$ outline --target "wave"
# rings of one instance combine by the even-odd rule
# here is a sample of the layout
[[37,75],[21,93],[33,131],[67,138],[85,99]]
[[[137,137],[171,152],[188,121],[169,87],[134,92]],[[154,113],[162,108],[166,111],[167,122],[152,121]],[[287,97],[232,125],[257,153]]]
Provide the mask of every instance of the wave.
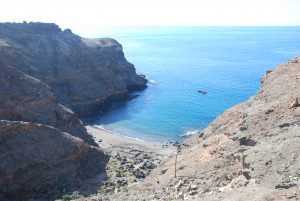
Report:
[[153,84],[156,82],[153,80],[148,80],[148,83]]
[[189,136],[199,133],[199,130],[195,129],[194,130],[190,130],[185,132],[185,133],[180,136],[184,137]]
[[139,138],[135,137],[131,137],[124,135],[120,134],[116,134],[119,135],[125,138],[138,141],[144,142],[146,141]]
[[129,139],[139,141],[144,142],[146,141],[139,138],[135,137],[131,137],[123,134],[124,133],[118,132],[116,132],[112,130],[107,129],[102,125],[94,125],[92,126],[98,129],[102,130],[111,134],[123,137]]

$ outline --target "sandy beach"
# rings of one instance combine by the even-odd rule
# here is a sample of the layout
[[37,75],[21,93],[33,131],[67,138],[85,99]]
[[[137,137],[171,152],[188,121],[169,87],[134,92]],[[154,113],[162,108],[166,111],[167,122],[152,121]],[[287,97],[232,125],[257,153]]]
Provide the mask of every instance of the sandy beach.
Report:
[[171,143],[163,143],[165,144],[152,142],[133,139],[114,133],[110,131],[97,126],[89,125],[91,126],[86,126],[88,133],[92,135],[96,143],[98,143],[100,147],[110,155],[114,156],[117,151],[128,149],[129,151],[133,151],[137,150],[157,155],[157,157],[162,158],[167,156],[173,153],[176,149],[176,147]]

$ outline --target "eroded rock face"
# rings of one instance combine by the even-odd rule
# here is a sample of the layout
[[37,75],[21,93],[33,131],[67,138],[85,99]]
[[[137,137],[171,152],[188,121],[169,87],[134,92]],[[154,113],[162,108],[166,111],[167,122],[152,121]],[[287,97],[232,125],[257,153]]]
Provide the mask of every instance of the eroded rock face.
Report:
[[32,77],[13,67],[2,64],[0,64],[0,119],[16,121],[23,121],[37,123],[52,126],[64,132],[66,132],[72,135],[80,138],[91,145],[96,145],[92,137],[87,132],[85,128],[81,123],[76,114],[69,109],[59,104],[55,95],[51,92],[51,88],[37,79]]
[[49,85],[58,99],[60,103],[70,108],[81,117],[86,117],[94,115],[107,108],[113,102],[123,100],[128,97],[128,91],[143,89],[146,87],[146,79],[142,76],[136,74],[134,66],[125,59],[122,47],[118,42],[112,39],[90,39],[82,38],[74,34],[69,30],[62,31],[56,24],[32,23],[25,23],[21,24],[13,23],[2,23],[0,26],[0,60],[3,64],[12,66],[31,76],[36,78]]
[[100,149],[89,145],[80,139],[51,127],[39,124],[16,121],[2,121],[0,123],[0,196],[1,200],[5,198],[26,200],[28,198],[51,196],[51,194],[60,192],[64,189],[66,190],[74,186],[79,186],[82,181],[99,173],[105,172],[105,168],[108,158]]

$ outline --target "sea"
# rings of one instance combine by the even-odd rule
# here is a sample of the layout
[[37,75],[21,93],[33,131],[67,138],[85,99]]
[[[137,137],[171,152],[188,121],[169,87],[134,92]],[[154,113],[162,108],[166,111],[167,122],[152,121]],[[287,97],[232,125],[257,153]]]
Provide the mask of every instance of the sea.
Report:
[[[82,31],[83,35],[94,38],[107,37],[114,38],[122,44],[124,53],[127,60],[135,65],[137,73],[146,75],[149,80],[148,89],[133,94],[139,96],[131,101],[116,104],[107,112],[92,120],[92,124],[124,136],[141,140],[161,142],[169,140],[175,141],[182,140],[185,136],[190,135],[202,130],[220,114],[225,110],[255,95],[260,86],[260,79],[265,72],[295,56],[300,54],[300,27],[165,27],[92,27]],[[198,90],[206,90],[207,94],[200,94]]]

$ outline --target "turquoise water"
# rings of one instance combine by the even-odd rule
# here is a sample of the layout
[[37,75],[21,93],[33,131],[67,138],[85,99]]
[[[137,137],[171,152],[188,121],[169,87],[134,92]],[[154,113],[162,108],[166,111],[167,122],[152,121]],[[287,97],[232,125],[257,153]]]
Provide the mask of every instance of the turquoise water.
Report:
[[[163,27],[132,27],[130,28],[113,28],[100,30],[96,37],[112,37],[116,39],[122,44],[126,58],[135,65],[138,73],[146,74],[150,82],[146,90],[137,93],[139,97],[129,102],[116,105],[107,113],[97,119],[95,123],[105,128],[119,133],[126,136],[147,140],[157,141],[169,139],[176,140],[187,134],[205,128],[218,115],[228,108],[247,99],[256,93],[259,87],[260,78],[266,70],[272,69],[276,65],[286,61],[290,58],[300,54],[300,27]],[[205,89],[209,92],[205,96],[198,93],[198,89]]]

